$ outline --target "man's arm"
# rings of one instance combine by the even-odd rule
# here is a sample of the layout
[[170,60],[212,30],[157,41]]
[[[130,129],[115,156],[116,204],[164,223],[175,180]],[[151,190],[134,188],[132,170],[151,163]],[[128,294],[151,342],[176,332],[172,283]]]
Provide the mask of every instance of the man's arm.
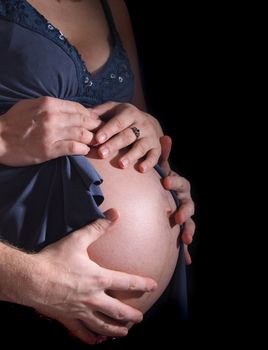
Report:
[[103,268],[92,261],[87,254],[87,248],[110,228],[118,218],[118,211],[110,210],[105,213],[107,219],[99,219],[81,229],[76,231],[55,243],[48,246],[38,253],[29,254],[0,242],[0,300],[12,302],[31,307],[43,314],[62,323],[73,333],[83,341],[91,344],[95,342],[96,338],[90,330],[97,334],[108,336],[125,336],[129,330],[125,326],[128,322],[137,323],[142,320],[142,312],[106,294],[107,290],[115,290],[145,292],[151,292],[157,287],[156,282],[149,278],[141,277]]
[[[36,260],[32,254],[28,254],[9,245],[2,242],[0,242],[0,300],[16,303],[29,306],[34,306],[35,302],[37,305],[36,295],[41,294],[43,282],[40,277],[44,274],[42,270],[43,268],[36,263]],[[31,283],[35,280],[35,284]]]

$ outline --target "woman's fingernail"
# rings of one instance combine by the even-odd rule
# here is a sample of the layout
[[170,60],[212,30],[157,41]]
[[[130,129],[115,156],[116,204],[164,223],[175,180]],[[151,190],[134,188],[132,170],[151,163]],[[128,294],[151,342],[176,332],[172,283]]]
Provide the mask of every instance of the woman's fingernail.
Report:
[[140,168],[141,172],[146,172],[147,168],[145,165],[141,165]]
[[97,137],[97,141],[102,143],[103,142],[107,139],[107,135],[105,133],[101,132],[98,134],[97,133],[96,139]]
[[96,344],[99,344],[105,341],[107,341],[108,337],[106,336],[98,336],[96,340]]
[[120,160],[120,162],[123,168],[126,168],[129,164],[129,160],[127,159],[124,159]]
[[102,148],[101,147],[100,152],[103,157],[106,157],[109,153],[109,149],[106,147]]

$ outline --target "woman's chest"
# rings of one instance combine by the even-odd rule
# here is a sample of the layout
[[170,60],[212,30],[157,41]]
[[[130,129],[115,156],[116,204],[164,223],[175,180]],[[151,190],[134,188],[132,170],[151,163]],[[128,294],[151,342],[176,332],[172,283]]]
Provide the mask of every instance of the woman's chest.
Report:
[[101,1],[97,0],[89,1],[85,0],[77,1],[64,1],[48,0],[44,1],[40,0],[31,0],[27,2],[33,6],[36,10],[46,18],[46,20],[61,31],[66,39],[75,47],[81,55],[89,71],[93,73],[97,72],[107,61],[111,53],[113,45],[109,26]]
[[[0,84],[0,103],[8,101],[14,103],[22,98],[33,98],[41,96],[49,96],[76,101],[87,105],[95,105],[111,100],[122,102],[130,102],[133,96],[134,81],[130,63],[114,25],[110,10],[106,1],[91,1],[101,7],[90,12],[88,7],[83,15],[83,8],[75,8],[74,16],[72,16],[71,8],[64,8],[63,12],[58,7],[37,8],[35,1],[15,0],[10,0],[6,2],[0,2],[0,72],[1,79]],[[109,39],[110,31],[114,40],[112,52],[109,45]],[[52,3],[52,0],[42,2],[42,6]],[[84,22],[94,22],[92,26],[84,25]],[[80,14],[81,20],[77,21]],[[70,40],[65,36],[69,36]]]

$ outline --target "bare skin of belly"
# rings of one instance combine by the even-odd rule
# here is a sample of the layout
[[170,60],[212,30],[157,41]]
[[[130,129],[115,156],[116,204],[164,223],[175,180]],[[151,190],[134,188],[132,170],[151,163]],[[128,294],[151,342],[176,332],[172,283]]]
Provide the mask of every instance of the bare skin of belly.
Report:
[[140,173],[132,166],[126,169],[117,168],[117,156],[109,159],[99,159],[94,150],[89,153],[88,158],[104,180],[101,186],[105,199],[100,208],[104,211],[110,208],[119,209],[120,218],[117,224],[88,249],[89,257],[103,267],[111,269],[153,278],[157,281],[158,287],[155,292],[142,294],[132,292],[128,293],[114,292],[113,296],[140,310],[144,313],[153,305],[167,287],[175,268],[179,251],[178,246],[179,226],[173,224],[172,215],[177,207],[170,193],[164,189],[161,183],[159,174],[154,170],[144,174]]

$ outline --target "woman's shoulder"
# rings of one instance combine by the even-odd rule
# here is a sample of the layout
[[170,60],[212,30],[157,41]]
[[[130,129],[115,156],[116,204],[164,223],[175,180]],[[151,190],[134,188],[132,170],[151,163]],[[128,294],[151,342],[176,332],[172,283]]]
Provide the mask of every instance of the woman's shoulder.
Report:
[[130,21],[129,16],[128,9],[124,1],[122,0],[105,0],[108,4],[111,10],[117,29],[119,32],[121,36],[127,26],[130,26]]

